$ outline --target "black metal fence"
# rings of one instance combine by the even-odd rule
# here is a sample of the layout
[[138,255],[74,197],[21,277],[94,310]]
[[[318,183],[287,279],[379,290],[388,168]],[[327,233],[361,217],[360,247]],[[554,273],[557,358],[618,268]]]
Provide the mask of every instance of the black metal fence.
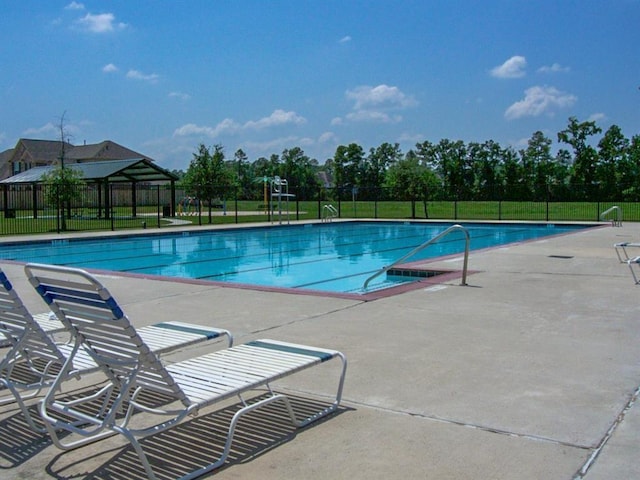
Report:
[[243,192],[235,188],[216,190],[221,193],[214,199],[198,199],[185,190],[177,189],[173,198],[169,185],[132,185],[113,184],[107,188],[91,185],[80,186],[72,199],[65,201],[56,196],[52,185],[38,184],[34,185],[4,185],[0,197],[0,235],[9,235],[151,228],[167,228],[179,225],[200,225],[224,223],[266,222],[281,223],[293,220],[322,219],[330,216],[329,204],[340,218],[468,220],[575,221],[599,221],[607,210],[606,220],[640,221],[640,202],[602,201],[581,202],[550,199],[539,201],[513,201],[499,198],[479,201],[444,198],[421,200],[395,200],[390,191],[384,189],[324,188],[311,192],[290,187],[286,197],[258,192]]

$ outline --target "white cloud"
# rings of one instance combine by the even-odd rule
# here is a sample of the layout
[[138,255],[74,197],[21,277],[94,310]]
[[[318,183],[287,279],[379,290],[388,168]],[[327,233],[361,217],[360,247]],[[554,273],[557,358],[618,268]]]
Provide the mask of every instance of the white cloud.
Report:
[[588,121],[596,122],[605,120],[608,118],[607,117],[604,113],[600,112],[596,113],[594,113],[589,116]]
[[199,126],[195,124],[187,124],[177,128],[174,132],[174,136],[204,135],[211,138],[215,138],[223,134],[235,134],[242,131],[251,130],[260,130],[272,127],[289,124],[298,125],[306,123],[306,119],[298,115],[292,111],[287,112],[278,108],[270,115],[257,120],[251,120],[242,125],[233,120],[228,118],[218,123],[215,127],[205,126]]
[[292,111],[286,112],[280,109],[276,109],[270,116],[262,118],[256,121],[250,121],[246,122],[243,128],[248,129],[262,129],[274,126],[286,124],[297,124],[297,125],[306,123],[306,119],[298,115]]
[[297,144],[301,146],[302,147],[308,147],[314,145],[315,143],[314,139],[307,137],[302,137],[297,140]]
[[112,63],[109,63],[102,68],[102,71],[105,73],[111,73],[116,72],[119,70],[117,66]]
[[417,103],[413,97],[406,95],[396,87],[382,84],[375,87],[367,86],[360,86],[346,92],[346,97],[351,100],[355,100],[354,109],[358,110],[372,107],[383,106],[403,108],[417,105]]
[[570,71],[570,67],[564,67],[557,63],[553,63],[552,65],[548,66],[544,66],[540,67],[537,71],[539,73],[566,73]]
[[75,22],[83,29],[91,33],[108,33],[126,28],[126,23],[116,23],[114,14],[110,13],[94,14],[88,13],[83,17]]
[[336,135],[332,132],[327,131],[321,134],[318,139],[318,143],[325,143],[332,142],[336,140]]
[[214,139],[224,133],[234,133],[240,129],[240,125],[230,119],[225,119],[214,127],[206,126],[199,126],[192,123],[183,125],[175,130],[173,136],[198,136],[203,135]]
[[516,119],[527,116],[538,116],[542,114],[546,114],[553,115],[555,109],[570,107],[577,101],[577,97],[571,94],[560,91],[554,87],[542,86],[535,86],[525,90],[525,97],[521,100],[511,105],[505,112],[504,116],[510,120]]
[[50,122],[40,127],[34,128],[30,128],[24,131],[23,134],[28,136],[31,135],[43,135],[59,133],[59,128],[55,125]]
[[418,143],[424,141],[425,137],[423,134],[412,134],[405,132],[398,137],[398,141],[400,142],[407,143]]
[[72,1],[72,2],[65,6],[65,10],[84,10],[85,8],[84,4],[74,1]]
[[348,35],[343,37],[339,40],[339,43],[347,43],[351,41],[352,39],[352,37]]
[[300,138],[295,136],[289,136],[285,137],[282,137],[267,141],[263,142],[245,142],[247,149],[255,150],[263,154],[269,154],[275,151],[281,151],[294,145],[299,144]]
[[[59,140],[60,138],[60,125],[49,122],[40,127],[26,129],[23,133],[24,136],[32,136],[53,138]],[[65,140],[70,139],[67,137],[72,137],[76,135],[80,132],[80,129],[77,125],[66,123],[64,125]]]
[[363,122],[396,123],[402,121],[402,116],[391,112],[412,107],[418,104],[414,97],[403,93],[398,87],[382,84],[374,87],[366,85],[359,86],[351,90],[347,90],[345,94],[347,99],[353,101],[353,110],[343,117],[336,117],[331,120],[331,125],[343,125],[345,121],[354,122]]
[[134,69],[132,69],[127,72],[126,77],[130,79],[136,80],[147,81],[151,83],[156,83],[160,77],[159,75],[154,73],[150,74],[146,74]]
[[398,115],[390,115],[384,112],[373,110],[358,110],[349,113],[345,116],[349,121],[356,122],[364,122],[387,123],[398,123],[402,120],[402,116]]
[[501,65],[494,67],[491,71],[491,75],[497,78],[509,79],[510,78],[520,78],[526,75],[525,74],[526,60],[524,56],[512,56]]
[[170,92],[168,96],[171,98],[176,98],[180,100],[185,101],[189,100],[191,97],[190,95],[182,92],[174,91],[176,92]]

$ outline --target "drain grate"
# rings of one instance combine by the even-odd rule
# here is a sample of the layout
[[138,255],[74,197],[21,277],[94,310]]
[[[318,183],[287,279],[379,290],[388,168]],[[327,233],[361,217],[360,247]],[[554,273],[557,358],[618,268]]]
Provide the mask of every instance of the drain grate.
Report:
[[547,257],[551,258],[564,259],[570,259],[574,258],[574,256],[564,255],[550,255]]

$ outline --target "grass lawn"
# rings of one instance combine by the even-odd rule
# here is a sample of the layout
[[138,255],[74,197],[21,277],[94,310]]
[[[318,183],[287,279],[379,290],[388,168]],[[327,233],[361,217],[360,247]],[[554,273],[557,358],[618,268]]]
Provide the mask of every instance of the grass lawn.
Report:
[[[623,221],[640,221],[640,204],[633,202],[618,203],[578,202],[553,202],[463,201],[458,202],[446,201],[417,202],[401,201],[351,201],[335,202],[301,201],[289,203],[289,216],[286,212],[286,204],[281,205],[282,213],[275,207],[271,221],[276,222],[289,220],[308,220],[321,218],[324,205],[331,204],[338,210],[340,218],[429,219],[456,221],[469,220],[574,221],[599,221],[601,214],[615,205],[619,207],[619,211],[612,211],[605,218],[609,221],[615,219],[617,213],[621,213]],[[175,224],[171,219],[163,217],[161,208],[157,206],[137,207],[135,217],[130,207],[114,207],[112,217],[104,219],[104,214],[93,209],[75,209],[66,220],[66,231],[92,231],[168,227]],[[210,220],[208,208],[204,207],[201,217],[193,216],[180,216],[175,218],[195,224],[226,224],[269,221],[264,206],[261,201],[238,201],[236,214],[236,202],[227,202],[225,210],[213,208]],[[36,219],[31,210],[12,210],[10,215],[0,215],[0,235],[48,233],[61,231],[61,224],[54,211],[38,211]]]

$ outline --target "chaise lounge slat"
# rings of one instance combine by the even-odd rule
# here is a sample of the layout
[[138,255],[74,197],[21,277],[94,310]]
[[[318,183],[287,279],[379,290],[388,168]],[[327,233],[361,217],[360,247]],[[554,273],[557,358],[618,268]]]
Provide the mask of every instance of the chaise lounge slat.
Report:
[[[274,402],[283,402],[293,424],[303,426],[336,411],[340,404],[347,366],[346,357],[339,351],[266,339],[258,340],[167,365],[153,352],[119,309],[108,300],[111,296],[97,280],[83,270],[29,263],[24,269],[30,282],[64,324],[68,324],[76,339],[74,355],[84,348],[98,365],[105,378],[105,391],[118,393],[113,403],[105,403],[97,416],[89,416],[82,411],[83,399],[77,399],[71,405],[58,398],[60,388],[69,376],[61,374],[40,405],[40,413],[55,445],[62,449],[72,449],[114,434],[124,435],[136,452],[150,480],[157,478],[138,439],[167,430],[201,409],[236,396],[241,399],[241,406],[230,421],[222,454],[212,462],[204,461],[182,479],[194,478],[222,465],[228,456],[237,423],[243,415]],[[298,419],[287,396],[272,391],[271,382],[334,359],[341,360],[341,366],[335,398],[330,405],[303,419]],[[146,393],[168,396],[166,409],[146,405],[137,400]],[[147,427],[130,428],[129,421],[137,410],[145,413],[141,420],[147,420]],[[266,397],[247,402],[241,396],[259,388],[266,389]],[[74,290],[84,283],[92,284],[97,294],[90,297]],[[73,435],[60,437],[57,431],[65,431]],[[89,395],[85,401],[95,401],[95,395]],[[122,410],[127,412],[122,416],[115,415]],[[108,310],[112,310],[110,315],[101,314]],[[64,419],[55,413],[64,413]]]
[[619,242],[614,244],[614,248],[620,263],[627,263],[635,257],[629,255],[628,248],[636,248],[640,247],[640,243],[636,242]]
[[[70,343],[57,343],[43,326],[56,324],[71,335],[70,328],[48,313],[39,315],[37,321],[26,308],[4,272],[0,268],[0,336],[9,346],[4,357],[0,361],[0,386],[4,386],[8,393],[0,397],[0,404],[17,402],[30,426],[37,431],[45,431],[36,425],[27,407],[25,401],[38,395],[42,390],[51,386],[68,358],[73,357],[68,366],[67,375],[77,378],[82,375],[98,371],[99,365],[83,348],[74,353],[74,345]],[[178,321],[169,321],[141,328],[138,333],[151,350],[160,355],[167,353],[218,337],[227,336],[230,347],[233,341],[232,336],[227,330],[200,326]],[[124,336],[120,341],[113,337],[110,344],[116,349],[127,349]],[[112,330],[112,334],[120,334]]]
[[640,256],[636,256],[638,257],[631,258],[626,262],[630,270],[635,284],[640,284],[640,280],[636,274],[635,270],[634,269],[634,265],[636,266],[635,268],[640,269]]

